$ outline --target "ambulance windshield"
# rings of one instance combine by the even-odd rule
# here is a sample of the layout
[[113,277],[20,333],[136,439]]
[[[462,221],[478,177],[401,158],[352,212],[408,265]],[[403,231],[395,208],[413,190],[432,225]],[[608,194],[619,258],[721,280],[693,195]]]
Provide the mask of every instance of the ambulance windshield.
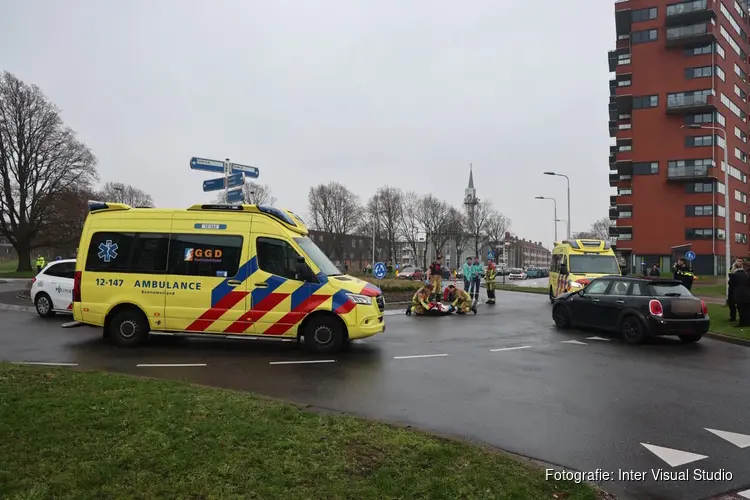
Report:
[[613,255],[570,255],[570,263],[569,272],[573,274],[593,274],[620,275],[620,271],[618,263],[616,259]]
[[323,274],[330,276],[341,275],[341,271],[335,266],[321,249],[308,237],[304,237],[300,238],[294,238],[297,243],[312,261],[313,261]]

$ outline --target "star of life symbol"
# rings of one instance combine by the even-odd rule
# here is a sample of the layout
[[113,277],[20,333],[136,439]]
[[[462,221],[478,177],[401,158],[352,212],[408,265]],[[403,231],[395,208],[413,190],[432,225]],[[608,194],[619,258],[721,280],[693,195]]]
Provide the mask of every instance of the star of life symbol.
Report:
[[118,254],[117,252],[118,248],[118,244],[111,241],[113,240],[108,240],[104,243],[100,243],[98,247],[99,248],[98,257],[104,261],[104,262],[108,263],[112,260],[116,259]]

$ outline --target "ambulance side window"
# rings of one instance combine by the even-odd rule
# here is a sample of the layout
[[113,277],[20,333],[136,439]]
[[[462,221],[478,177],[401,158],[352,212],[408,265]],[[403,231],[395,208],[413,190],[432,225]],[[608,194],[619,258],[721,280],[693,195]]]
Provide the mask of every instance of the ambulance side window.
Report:
[[560,254],[553,254],[552,259],[551,267],[550,271],[553,272],[559,272],[560,263],[562,259],[563,256]]
[[260,269],[271,274],[289,279],[296,279],[297,261],[300,256],[294,248],[287,242],[283,240],[273,238],[259,237],[256,241],[256,245],[258,264]]
[[167,274],[174,275],[199,276],[229,278],[236,276],[239,268],[243,244],[243,237],[234,235],[186,234],[171,234],[170,243]]
[[92,236],[89,246],[86,262],[86,271],[151,274],[158,273],[163,274],[166,270],[167,249],[170,235],[162,233],[131,233],[109,232],[97,232]]

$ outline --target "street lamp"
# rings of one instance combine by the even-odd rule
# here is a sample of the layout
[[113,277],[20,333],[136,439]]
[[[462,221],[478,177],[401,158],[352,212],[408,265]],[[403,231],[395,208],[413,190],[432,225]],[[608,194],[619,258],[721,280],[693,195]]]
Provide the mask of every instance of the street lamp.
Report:
[[[724,177],[725,191],[724,195],[725,219],[725,274],[729,273],[731,264],[730,233],[729,179],[728,148],[728,140],[725,128],[714,126],[708,126],[697,124],[692,125],[683,125],[682,128],[695,129],[703,129],[712,130],[715,132],[720,132],[724,140]],[[726,297],[729,298],[729,284],[726,280]]]
[[557,216],[556,199],[552,197],[548,197],[538,196],[534,198],[540,200],[549,200],[553,201],[554,207],[554,232],[555,244],[558,240],[557,227]]
[[564,177],[567,182],[567,216],[568,220],[567,227],[567,237],[571,239],[570,216],[570,211],[571,207],[570,202],[571,202],[570,195],[570,181],[568,176],[563,174],[558,173],[549,171],[543,173],[544,175],[557,176]]

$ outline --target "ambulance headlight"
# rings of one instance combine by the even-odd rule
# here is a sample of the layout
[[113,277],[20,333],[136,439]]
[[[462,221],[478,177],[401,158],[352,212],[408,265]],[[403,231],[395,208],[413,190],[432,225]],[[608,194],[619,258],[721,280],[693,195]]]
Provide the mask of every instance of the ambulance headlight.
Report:
[[568,284],[571,289],[580,289],[584,287],[584,285],[578,282],[570,281],[569,280]]
[[348,298],[352,301],[357,304],[366,305],[372,305],[372,298],[364,295],[351,293],[347,293]]

